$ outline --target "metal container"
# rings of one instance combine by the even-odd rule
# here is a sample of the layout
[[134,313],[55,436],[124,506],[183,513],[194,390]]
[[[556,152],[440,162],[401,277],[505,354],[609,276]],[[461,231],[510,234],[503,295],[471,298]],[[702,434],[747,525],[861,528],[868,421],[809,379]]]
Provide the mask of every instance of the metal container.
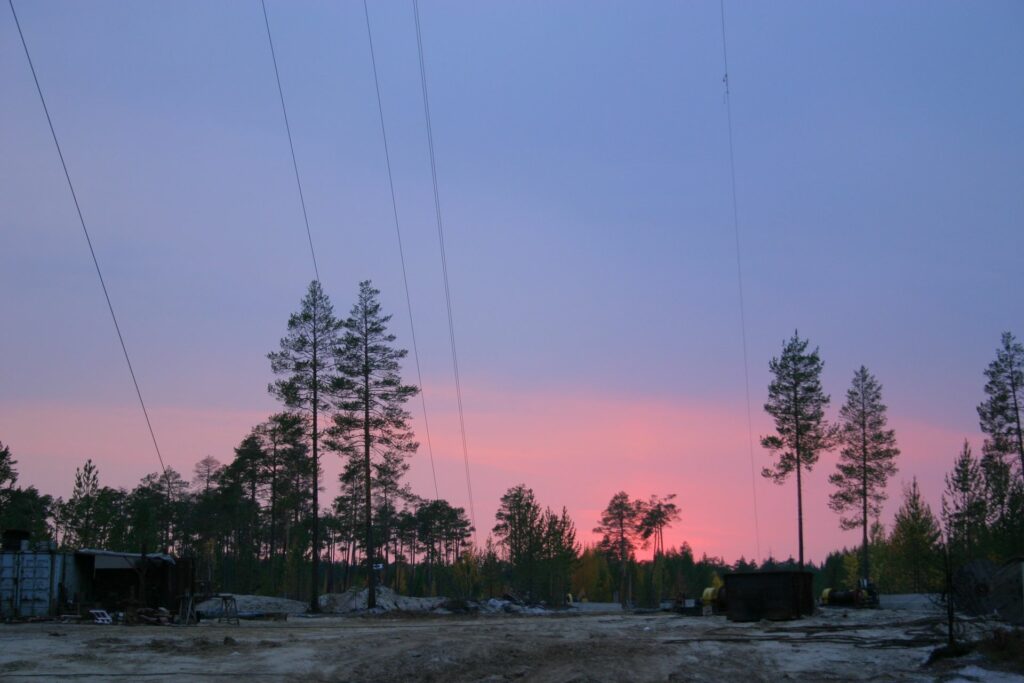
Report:
[[764,571],[726,574],[724,578],[727,607],[727,617],[731,621],[788,620],[810,615],[814,613],[813,574],[805,571]]
[[16,551],[0,551],[0,617],[5,619],[48,616],[53,613],[57,605],[59,580],[64,568],[65,555],[47,552]]

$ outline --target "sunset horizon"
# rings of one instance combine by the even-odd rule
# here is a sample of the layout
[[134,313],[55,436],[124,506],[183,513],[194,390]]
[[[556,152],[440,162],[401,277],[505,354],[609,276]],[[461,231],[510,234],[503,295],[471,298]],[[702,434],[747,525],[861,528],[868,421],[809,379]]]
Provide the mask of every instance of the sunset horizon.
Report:
[[[301,12],[188,5],[188,12],[51,3],[21,7],[21,25],[3,20],[4,221],[2,252],[6,357],[0,400],[0,437],[19,461],[21,483],[67,499],[75,470],[91,457],[105,485],[128,488],[159,468],[16,29],[23,31],[97,258],[166,463],[190,480],[193,464],[209,454],[225,464],[251,428],[282,408],[265,390],[272,377],[268,360],[307,284],[318,272],[340,318],[348,314],[359,280],[372,279],[403,350],[402,380],[416,385],[421,371],[441,497],[469,510],[460,424],[464,424],[479,543],[489,535],[500,495],[519,482],[533,488],[544,506],[568,508],[584,541],[613,493],[677,495],[682,518],[668,531],[669,542],[728,560],[796,554],[794,483],[777,486],[760,476],[772,459],[759,442],[774,429],[764,411],[769,365],[795,328],[821,351],[829,420],[835,420],[854,370],[864,364],[877,376],[901,452],[881,519],[890,527],[905,485],[915,478],[936,515],[947,473],[965,440],[982,450],[977,415],[986,369],[1004,331],[1019,332],[1024,309],[1014,292],[1021,272],[1021,95],[996,85],[1014,78],[993,68],[993,50],[1020,51],[1009,29],[952,4],[928,16],[910,42],[897,26],[915,13],[893,7],[887,25],[852,5],[775,13],[753,7],[731,9],[728,75],[721,60],[725,6],[660,4],[590,13],[586,32],[574,31],[576,13],[528,7],[433,7],[423,17],[424,80],[417,66],[417,20],[403,7],[336,6]],[[859,543],[826,505],[838,451],[834,448],[806,477],[809,558]],[[408,403],[419,447],[409,479],[419,497],[434,497],[421,403]],[[324,453],[326,506],[337,492],[338,456]],[[457,333],[464,415],[453,379],[449,331]],[[423,101],[429,79],[435,138],[425,135]],[[931,50],[952,36],[961,40],[957,56]],[[811,21],[830,28],[832,43],[804,29]],[[870,44],[855,40],[866,27],[878,32]],[[972,31],[992,34],[988,42],[971,42]],[[372,22],[376,53],[365,42]]]

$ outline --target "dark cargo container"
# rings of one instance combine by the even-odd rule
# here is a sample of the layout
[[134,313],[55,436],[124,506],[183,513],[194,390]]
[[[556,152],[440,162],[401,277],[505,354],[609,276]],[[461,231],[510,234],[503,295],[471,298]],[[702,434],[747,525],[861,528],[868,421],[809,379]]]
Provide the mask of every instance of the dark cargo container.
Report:
[[791,571],[767,571],[727,574],[724,578],[728,620],[733,621],[786,620],[813,614],[814,606],[812,576],[811,572]]

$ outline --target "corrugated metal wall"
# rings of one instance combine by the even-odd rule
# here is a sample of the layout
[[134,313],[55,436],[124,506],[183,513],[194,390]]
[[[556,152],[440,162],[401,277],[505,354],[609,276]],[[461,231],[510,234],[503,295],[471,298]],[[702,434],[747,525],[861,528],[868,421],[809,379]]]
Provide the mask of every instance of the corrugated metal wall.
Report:
[[52,615],[57,606],[58,597],[58,588],[66,559],[64,554],[47,551],[20,550],[0,552],[0,619]]

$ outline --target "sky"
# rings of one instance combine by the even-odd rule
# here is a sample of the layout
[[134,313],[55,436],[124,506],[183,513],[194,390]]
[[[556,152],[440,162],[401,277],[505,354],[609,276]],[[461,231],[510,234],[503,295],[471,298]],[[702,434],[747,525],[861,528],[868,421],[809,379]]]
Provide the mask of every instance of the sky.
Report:
[[[477,526],[485,539],[502,492],[521,482],[533,488],[543,506],[567,507],[585,541],[612,494],[677,494],[682,516],[665,541],[728,559],[796,555],[795,487],[754,476],[770,459],[756,442],[773,428],[764,411],[771,359],[795,329],[820,349],[834,418],[856,368],[864,364],[879,378],[902,453],[882,520],[890,524],[905,484],[915,477],[937,512],[944,477],[965,438],[980,449],[976,410],[1001,331],[1024,335],[1024,5],[1014,2],[725,2],[753,442],[748,431],[719,2],[423,2],[420,9]],[[185,474],[206,454],[227,462],[247,430],[280,408],[265,389],[272,377],[268,360],[314,274],[259,2],[20,1],[17,11],[166,462]],[[128,487],[159,468],[9,9],[2,8],[0,23],[0,435],[19,461],[20,483],[67,497],[76,467],[93,458],[103,484]],[[352,306],[360,279],[373,279],[400,345],[411,341],[362,3],[267,2],[322,283],[341,315]],[[440,496],[468,507],[411,2],[370,2],[369,6]],[[827,507],[833,452],[805,478],[806,545],[811,560],[859,541]],[[414,491],[434,495],[419,401],[409,404],[422,444],[409,474]],[[337,456],[328,455],[324,485],[328,500],[337,494]]]

